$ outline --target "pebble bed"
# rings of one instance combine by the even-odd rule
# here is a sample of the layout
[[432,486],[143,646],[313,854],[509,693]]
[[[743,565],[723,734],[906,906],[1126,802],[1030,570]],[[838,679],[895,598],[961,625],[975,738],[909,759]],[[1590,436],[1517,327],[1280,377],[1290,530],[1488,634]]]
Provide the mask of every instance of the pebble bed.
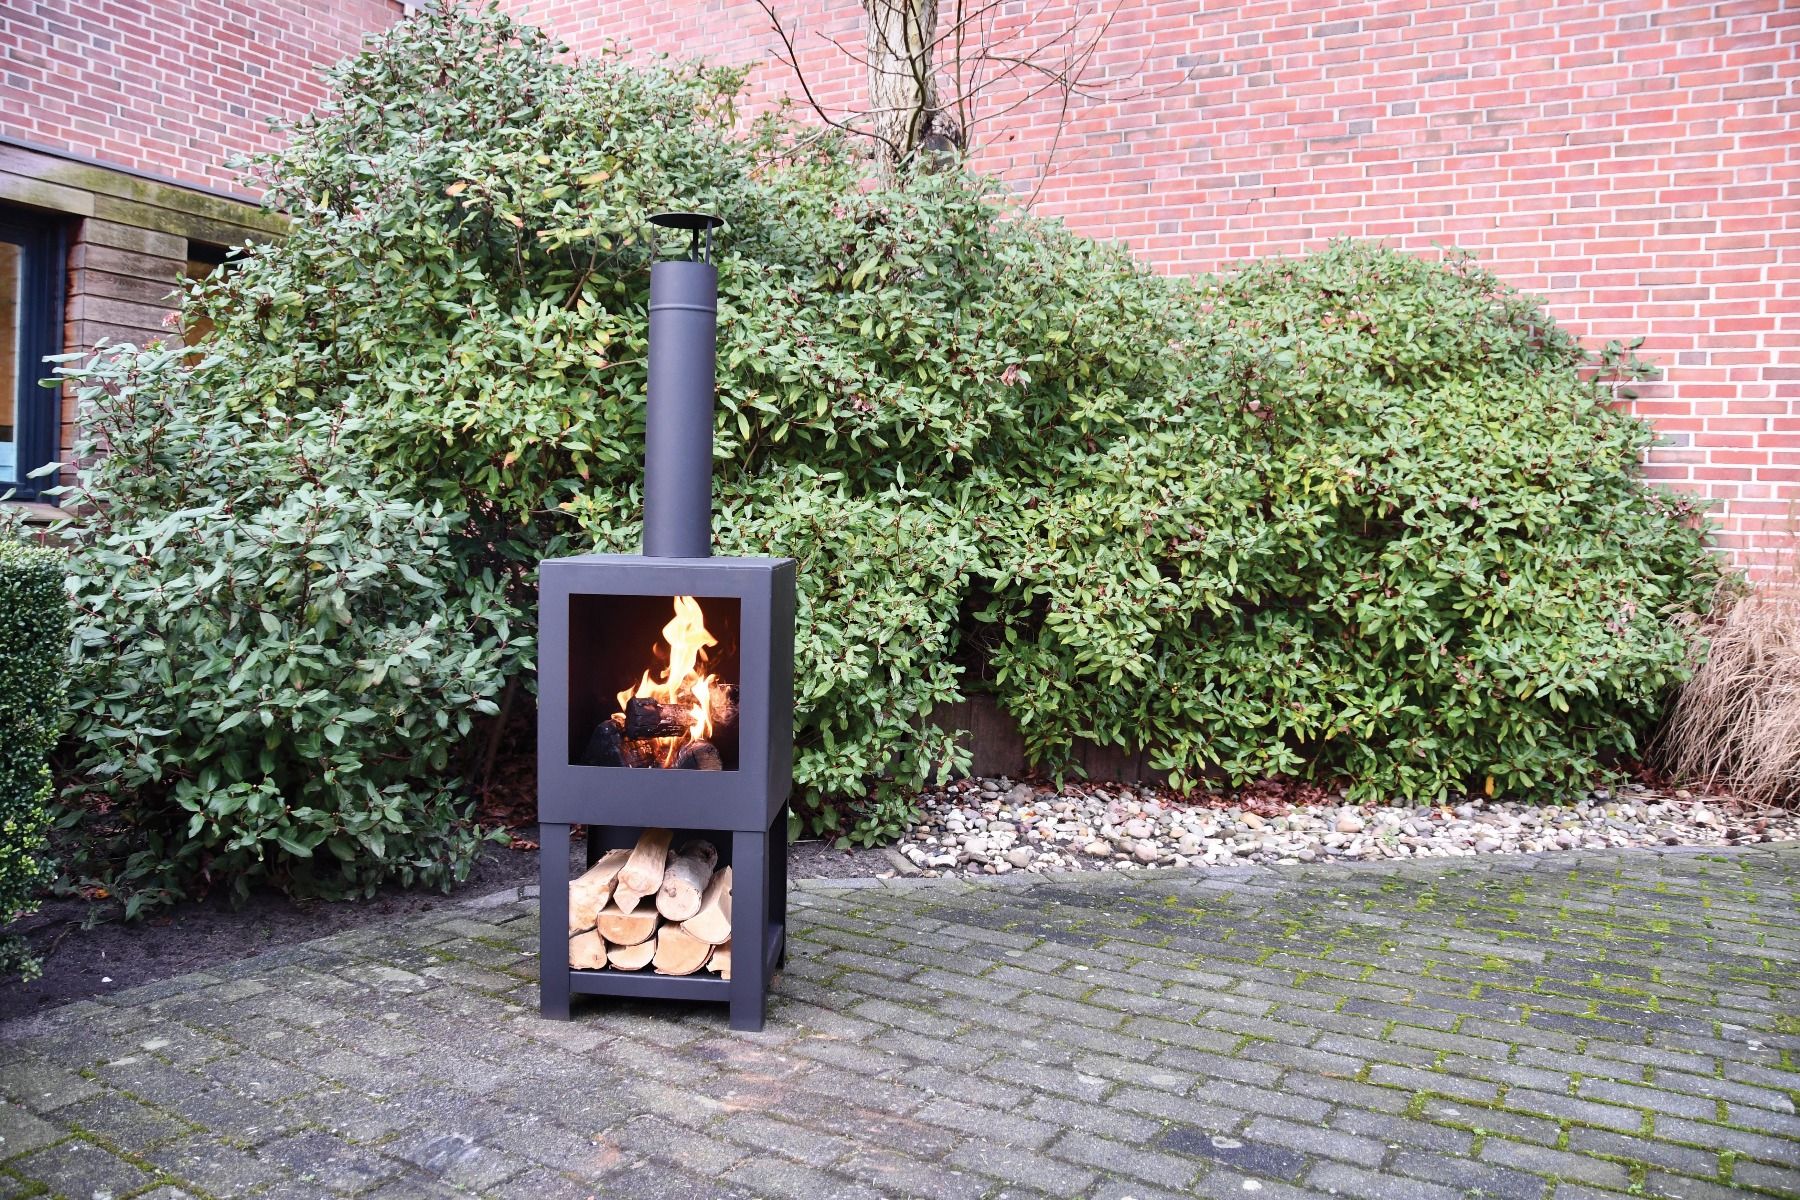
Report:
[[903,839],[885,851],[893,875],[995,874],[1245,864],[1293,864],[1668,845],[1731,845],[1800,840],[1800,813],[1744,805],[1730,799],[1653,791],[1637,785],[1598,790],[1570,804],[1550,805],[1478,799],[1454,805],[1250,805],[1186,801],[1154,788],[1084,785],[1059,791],[1001,778],[963,780],[922,796],[919,817]]

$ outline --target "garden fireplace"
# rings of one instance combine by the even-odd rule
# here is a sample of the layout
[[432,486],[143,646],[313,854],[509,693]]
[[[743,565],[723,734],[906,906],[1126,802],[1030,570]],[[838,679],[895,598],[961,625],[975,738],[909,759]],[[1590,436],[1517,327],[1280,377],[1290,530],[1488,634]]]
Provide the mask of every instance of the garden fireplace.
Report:
[[[660,214],[653,222],[691,234],[689,257],[652,265],[643,555],[582,555],[541,563],[538,758],[540,840],[541,1006],[544,1016],[567,1019],[572,993],[729,1001],[733,1028],[761,1029],[767,980],[784,956],[786,820],[792,757],[792,663],[795,563],[789,558],[711,558],[711,462],[717,279],[709,251],[717,219],[697,214]],[[720,977],[692,967],[683,924],[646,906],[645,879],[692,869],[697,861],[724,883],[729,927]],[[586,826],[588,872],[572,885],[568,870],[571,825]],[[654,961],[642,947],[649,926],[660,947]]]

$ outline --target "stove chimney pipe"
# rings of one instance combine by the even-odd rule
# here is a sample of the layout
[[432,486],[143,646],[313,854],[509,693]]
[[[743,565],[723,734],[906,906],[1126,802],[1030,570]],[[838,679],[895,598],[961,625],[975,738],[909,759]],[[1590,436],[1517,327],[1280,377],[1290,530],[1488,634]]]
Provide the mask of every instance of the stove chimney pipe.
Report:
[[689,258],[658,261],[652,265],[649,310],[643,553],[652,558],[703,558],[710,556],[712,489],[712,440],[715,388],[717,270],[711,262],[713,230],[724,223],[719,217],[697,213],[665,212],[649,218],[657,227],[687,231],[690,235]]

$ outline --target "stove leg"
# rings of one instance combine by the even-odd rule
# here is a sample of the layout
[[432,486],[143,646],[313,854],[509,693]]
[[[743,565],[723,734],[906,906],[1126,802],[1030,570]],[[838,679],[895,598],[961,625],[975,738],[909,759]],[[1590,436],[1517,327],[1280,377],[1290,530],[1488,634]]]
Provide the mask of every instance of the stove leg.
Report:
[[569,824],[540,824],[540,1013],[545,1019],[570,1020],[570,993],[568,936],[568,866],[571,843],[571,833]]
[[775,964],[778,969],[785,966],[787,958],[786,926],[787,920],[787,892],[788,810],[785,804],[778,812],[769,838],[768,856],[770,876],[769,923],[783,929],[783,941]]
[[766,936],[770,895],[768,844],[770,840],[766,832],[735,831],[732,835],[732,943],[732,976],[729,986],[730,1026],[734,1030],[760,1031],[764,1025],[767,978]]

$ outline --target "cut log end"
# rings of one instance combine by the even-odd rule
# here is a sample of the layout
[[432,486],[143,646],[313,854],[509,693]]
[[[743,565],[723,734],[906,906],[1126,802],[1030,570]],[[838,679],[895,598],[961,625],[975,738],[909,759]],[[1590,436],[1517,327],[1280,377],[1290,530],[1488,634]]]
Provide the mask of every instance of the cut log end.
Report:
[[713,951],[713,947],[688,933],[679,925],[665,924],[658,929],[656,950],[652,962],[657,973],[668,975],[690,975],[700,970],[707,962]]
[[569,931],[571,935],[594,928],[599,911],[613,894],[618,874],[628,860],[629,850],[616,849],[607,852],[598,862],[569,885]]
[[669,829],[647,829],[641,835],[619,875],[616,891],[624,891],[641,898],[654,894],[661,885],[667,861],[672,834]]
[[683,923],[683,928],[692,935],[710,944],[717,945],[729,941],[731,930],[731,901],[732,869],[728,866],[716,872],[707,886],[699,910]]
[[707,843],[699,843],[705,850],[712,851],[710,859],[703,853],[675,855],[669,862],[656,898],[657,911],[667,920],[679,923],[696,915],[700,909],[705,891],[710,881],[717,855]]
[[652,962],[657,946],[656,939],[652,938],[631,946],[609,946],[607,952],[607,962],[613,969],[625,971],[635,971],[642,970]]
[[596,930],[590,929],[570,938],[569,945],[570,967],[577,969],[599,969],[608,966],[608,954],[606,944]]
[[625,946],[636,945],[652,938],[656,931],[659,918],[654,908],[643,908],[630,911],[621,910],[617,905],[610,904],[598,913],[596,926],[599,934],[608,943],[615,946]]

